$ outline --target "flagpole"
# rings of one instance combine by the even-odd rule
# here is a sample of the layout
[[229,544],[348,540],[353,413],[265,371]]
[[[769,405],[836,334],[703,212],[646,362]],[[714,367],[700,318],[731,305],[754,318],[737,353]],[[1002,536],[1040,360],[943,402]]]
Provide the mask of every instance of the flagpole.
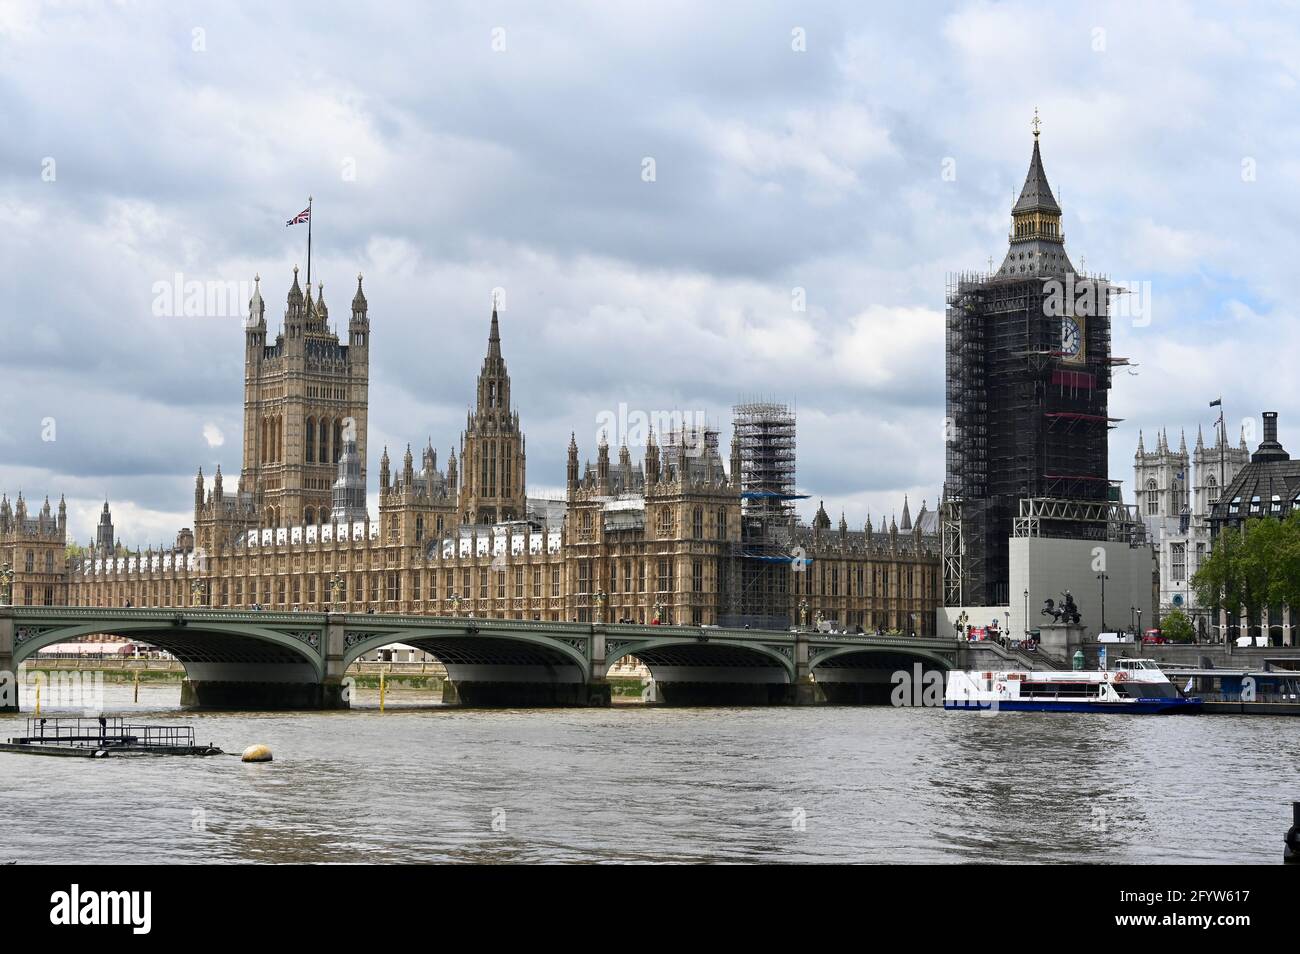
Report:
[[307,269],[306,282],[309,289],[311,285],[311,231],[312,227],[311,216],[312,197],[309,196],[308,218],[309,230],[307,265]]

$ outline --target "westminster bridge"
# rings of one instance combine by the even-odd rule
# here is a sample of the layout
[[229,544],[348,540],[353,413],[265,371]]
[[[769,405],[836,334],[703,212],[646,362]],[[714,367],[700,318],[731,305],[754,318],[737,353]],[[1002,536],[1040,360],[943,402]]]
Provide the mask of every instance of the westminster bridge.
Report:
[[351,694],[347,668],[365,653],[396,643],[412,646],[438,659],[448,670],[443,701],[474,706],[609,705],[611,695],[606,673],[619,658],[634,655],[651,670],[659,700],[669,704],[795,704],[888,702],[894,672],[941,671],[973,664],[970,646],[950,638],[693,627],[569,623],[485,618],[331,613],[286,613],[234,610],[0,606],[0,680],[9,680],[8,696],[0,683],[0,708],[17,709],[17,668],[44,647],[102,633],[123,637],[165,649],[185,666],[182,705],[207,708],[348,708]]

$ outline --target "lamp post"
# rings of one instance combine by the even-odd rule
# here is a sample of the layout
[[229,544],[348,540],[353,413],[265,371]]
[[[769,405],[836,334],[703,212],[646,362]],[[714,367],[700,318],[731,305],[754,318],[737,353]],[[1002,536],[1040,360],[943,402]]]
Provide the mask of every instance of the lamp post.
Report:
[[0,605],[12,605],[12,587],[15,574],[9,563],[0,564]]
[[[1131,628],[1135,626],[1134,621],[1134,616],[1136,608],[1132,606],[1130,608],[1130,616],[1131,614],[1130,622]],[[1137,635],[1136,628],[1134,628],[1135,637]]]
[[1105,613],[1105,582],[1108,578],[1108,575],[1104,573],[1098,573],[1097,578],[1100,582],[1101,614],[1101,625],[1100,632],[1106,632]]
[[453,592],[450,598],[454,617],[459,615],[459,608],[461,601],[461,597],[457,592]]
[[344,584],[344,580],[336,574],[329,580],[328,584],[330,595],[330,612],[334,611],[337,600],[337,594]]
[[1029,592],[1027,588],[1023,592],[1025,609],[1024,618],[1024,629],[1023,638],[1029,638]]
[[1140,640],[1142,628],[1141,620],[1142,614],[1142,610],[1140,607],[1136,609],[1137,621],[1137,633],[1134,637]]
[[663,608],[662,603],[657,599],[653,608],[653,614],[652,625],[662,625],[662,612]]
[[596,617],[595,622],[602,625],[604,621],[604,609],[608,599],[607,593],[602,589],[594,593],[594,599],[596,606]]
[[205,585],[203,580],[194,580],[191,586],[194,606],[199,606],[206,603],[205,597]]
[[800,618],[800,626],[806,628],[808,623],[808,618],[809,604],[807,599],[802,599],[799,604]]

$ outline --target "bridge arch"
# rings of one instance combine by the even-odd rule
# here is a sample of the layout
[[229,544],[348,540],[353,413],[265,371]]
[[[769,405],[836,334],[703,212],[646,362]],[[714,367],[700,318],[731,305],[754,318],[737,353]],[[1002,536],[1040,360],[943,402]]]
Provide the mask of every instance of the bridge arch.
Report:
[[648,668],[655,682],[654,701],[682,704],[769,704],[785,701],[794,680],[793,650],[789,647],[768,646],[757,640],[728,638],[695,630],[620,638],[611,634],[606,643],[606,673],[623,656],[634,656]]
[[363,654],[397,643],[414,646],[444,662],[486,665],[526,661],[532,665],[577,666],[585,674],[591,669],[585,647],[587,637],[569,637],[509,629],[492,625],[492,620],[454,622],[418,627],[364,632],[350,628],[346,631],[343,664],[345,670]]
[[895,674],[901,672],[916,685],[915,691],[923,694],[927,685],[934,685],[933,673],[939,673],[938,690],[941,697],[943,675],[954,665],[940,653],[925,648],[906,646],[857,646],[817,647],[810,647],[810,672],[822,699],[828,703],[889,705],[893,703],[897,682]]
[[[16,626],[13,658],[15,668],[49,645],[78,640],[86,636],[99,634],[120,636],[156,646],[174,655],[183,665],[189,662],[289,662],[310,665],[319,679],[325,668],[319,649],[322,639],[320,627],[306,628],[302,639],[274,629],[238,623],[227,623],[177,614],[172,622],[157,618],[134,620],[107,618],[101,621],[49,626]],[[316,640],[314,646],[307,633]]]
[[319,706],[325,670],[323,616],[303,614],[269,614],[252,619],[204,610],[171,612],[164,610],[97,611],[71,607],[63,612],[16,613],[11,663],[15,672],[23,662],[40,664],[35,655],[44,647],[97,634],[115,635],[145,643],[167,651],[181,663],[186,677],[181,687],[181,704],[232,708],[310,708]]

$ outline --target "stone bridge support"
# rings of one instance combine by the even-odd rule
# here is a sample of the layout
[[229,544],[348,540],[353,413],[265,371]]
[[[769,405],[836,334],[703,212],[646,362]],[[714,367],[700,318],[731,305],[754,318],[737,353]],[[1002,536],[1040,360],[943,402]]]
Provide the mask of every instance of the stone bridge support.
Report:
[[14,664],[14,621],[12,617],[0,617],[0,712],[18,712],[18,685],[17,668]]

